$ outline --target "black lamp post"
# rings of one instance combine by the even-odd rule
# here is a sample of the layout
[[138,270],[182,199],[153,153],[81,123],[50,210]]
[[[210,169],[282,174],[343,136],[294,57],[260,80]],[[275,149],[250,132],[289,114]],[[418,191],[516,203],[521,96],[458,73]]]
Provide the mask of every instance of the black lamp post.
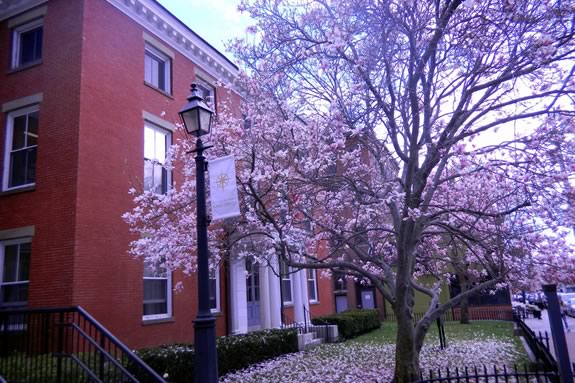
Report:
[[188,102],[179,112],[188,134],[197,137],[195,150],[196,176],[197,210],[197,267],[198,289],[198,310],[194,325],[194,339],[195,355],[194,378],[196,383],[213,383],[218,381],[217,352],[216,348],[215,319],[211,312],[209,293],[209,283],[208,244],[207,229],[209,224],[206,211],[205,180],[206,163],[202,152],[212,146],[204,146],[200,137],[210,132],[211,123],[213,112],[203,101],[196,86],[194,82],[191,86],[191,95],[188,99]]

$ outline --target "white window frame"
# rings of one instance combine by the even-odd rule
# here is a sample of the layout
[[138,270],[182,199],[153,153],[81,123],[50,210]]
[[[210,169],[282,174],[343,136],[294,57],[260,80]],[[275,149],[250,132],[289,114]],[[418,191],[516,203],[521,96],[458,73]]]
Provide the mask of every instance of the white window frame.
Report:
[[306,275],[308,292],[308,296],[311,297],[311,292],[310,294],[309,286],[310,282],[313,282],[313,291],[315,298],[310,298],[309,301],[311,303],[318,303],[319,301],[319,294],[317,276],[317,270],[315,269],[306,269]]
[[214,280],[215,278],[215,283],[216,291],[215,289],[216,301],[216,307],[214,308],[210,308],[212,313],[217,313],[221,312],[220,288],[220,269],[219,265],[214,268],[215,269],[210,270],[210,274],[209,278],[210,280]]
[[[166,301],[167,299],[166,306],[167,312],[160,314],[142,315],[143,320],[145,321],[162,319],[171,318],[173,310],[172,309],[172,289],[172,271],[166,269],[166,277],[146,277],[144,273],[142,281],[142,288],[143,286],[143,281],[147,279],[152,280],[166,280],[166,296],[167,294]],[[144,302],[144,299],[142,299],[142,306]],[[143,267],[147,267],[145,263]],[[144,290],[142,290],[142,291],[144,295]]]
[[[172,95],[171,86],[171,74],[172,58],[167,55],[160,50],[151,45],[146,43],[145,47],[144,68],[144,79],[145,83],[168,94]],[[152,59],[163,62],[164,64],[164,73],[157,73],[159,79],[161,74],[164,79],[165,89],[159,87],[159,85],[147,80],[146,71],[146,56],[148,55],[152,56]]]
[[[280,262],[280,283],[282,283],[282,287],[283,295],[282,299],[284,304],[292,304],[294,303],[293,299],[294,297],[292,272],[291,267],[289,267],[283,260],[281,261]],[[289,280],[290,291],[290,295],[291,299],[289,301],[285,299],[285,289],[283,289],[283,282]],[[287,272],[288,273],[284,273],[283,274],[282,269],[284,266]]]
[[[145,121],[144,126],[144,167],[147,161],[152,161],[153,163],[157,159],[147,159],[145,155],[145,144],[146,146],[145,137],[146,137],[145,130],[150,129],[156,132],[162,133],[165,137],[165,149],[166,155],[172,143],[172,132],[148,121]],[[166,192],[170,190],[172,183],[172,171],[166,168]],[[164,194],[160,191],[155,190],[156,194]],[[144,179],[143,186],[145,186],[145,168],[144,171]],[[164,163],[157,161],[163,168]]]
[[[31,244],[33,238],[29,237],[22,237],[24,238],[13,239],[0,241],[0,288],[7,285],[22,284],[28,284],[29,287],[30,279],[26,280],[14,282],[3,282],[4,274],[5,249],[6,245],[11,245],[29,243]],[[30,270],[28,270],[28,277],[30,274]],[[11,307],[9,306],[5,306],[2,308]],[[20,267],[20,263],[18,263],[18,267]],[[26,304],[27,307],[28,300]]]
[[41,61],[41,58],[35,61],[29,63],[23,64],[20,63],[21,57],[20,58],[21,44],[21,37],[23,33],[30,31],[39,27],[44,27],[44,21],[42,17],[38,19],[34,20],[16,27],[12,31],[12,57],[11,68],[15,69],[29,65],[31,65],[37,62]]
[[[11,162],[12,144],[14,121],[15,118],[35,112],[39,112],[39,105],[35,105],[15,110],[8,112],[6,123],[6,137],[4,155],[4,161],[2,183],[2,190],[6,191],[9,190],[14,190],[27,187],[34,186],[36,182],[10,187],[9,188],[10,167]],[[34,145],[25,148],[30,148],[34,147],[38,148],[38,144]]]

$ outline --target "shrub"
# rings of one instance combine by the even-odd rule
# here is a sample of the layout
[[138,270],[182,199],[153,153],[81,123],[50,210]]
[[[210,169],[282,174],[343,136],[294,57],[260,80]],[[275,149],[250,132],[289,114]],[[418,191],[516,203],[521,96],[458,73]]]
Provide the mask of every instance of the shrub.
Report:
[[381,322],[379,318],[379,314],[377,310],[349,310],[341,313],[319,317],[312,319],[312,323],[315,325],[319,325],[327,323],[338,326],[339,335],[344,339],[350,339],[378,328],[381,326]]
[[297,340],[297,330],[293,329],[286,330],[272,329],[232,336],[221,337],[217,339],[218,359],[218,369],[221,376],[229,372],[242,369],[259,362],[285,354],[298,351]]
[[[174,344],[172,345],[166,345],[155,348],[142,349],[136,352],[139,357],[161,376],[167,375],[166,380],[170,382],[192,382],[194,374],[194,350],[193,346],[185,344]],[[130,364],[128,368],[141,383],[155,382],[139,369]]]
[[[218,352],[218,368],[220,377],[229,372],[245,368],[253,364],[288,353],[297,352],[297,329],[271,329],[244,334],[219,337],[216,344]],[[138,356],[161,376],[167,373],[167,381],[175,383],[188,383],[193,381],[194,351],[193,345],[175,344],[140,350],[137,352]],[[141,383],[147,383],[145,377],[136,375]],[[135,371],[133,365],[130,371]]]

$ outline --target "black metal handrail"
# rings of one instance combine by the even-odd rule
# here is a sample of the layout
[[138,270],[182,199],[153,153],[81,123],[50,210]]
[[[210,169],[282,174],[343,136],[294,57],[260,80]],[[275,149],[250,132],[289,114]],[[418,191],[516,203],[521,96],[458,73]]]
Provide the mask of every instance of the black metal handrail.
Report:
[[4,310],[0,310],[0,376],[8,382],[76,382],[83,381],[106,382],[139,382],[144,376],[147,381],[166,383],[161,377],[87,312],[80,307]]
[[303,325],[297,322],[290,318],[287,314],[283,313],[282,314],[282,328],[296,328],[299,334],[304,334],[306,331]]
[[541,362],[546,370],[558,371],[558,367],[557,363],[549,348],[549,337],[546,331],[544,337],[539,331],[539,336],[528,326],[525,323],[518,314],[514,313],[514,321],[521,330],[525,340],[537,359]]
[[[314,329],[310,330],[322,338],[326,344],[329,340],[329,329],[330,323],[329,323],[322,319],[317,317],[313,317],[308,309],[303,304],[304,314],[304,318],[306,333],[308,330],[308,325],[307,318],[310,317],[310,326]],[[321,324],[316,324],[312,322],[318,322]]]

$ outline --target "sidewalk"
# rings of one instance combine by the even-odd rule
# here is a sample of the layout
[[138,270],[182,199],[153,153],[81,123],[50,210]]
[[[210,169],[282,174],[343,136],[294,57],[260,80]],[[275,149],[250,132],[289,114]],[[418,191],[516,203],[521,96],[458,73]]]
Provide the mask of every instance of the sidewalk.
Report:
[[[556,359],[555,348],[553,342],[549,323],[548,314],[548,310],[544,310],[542,313],[542,319],[525,319],[524,321],[536,334],[539,332],[545,333],[543,332],[547,331],[549,335],[549,344],[551,351]],[[570,331],[568,333],[565,329],[565,333],[569,356],[572,363],[575,363],[575,318],[567,316],[567,319]]]

